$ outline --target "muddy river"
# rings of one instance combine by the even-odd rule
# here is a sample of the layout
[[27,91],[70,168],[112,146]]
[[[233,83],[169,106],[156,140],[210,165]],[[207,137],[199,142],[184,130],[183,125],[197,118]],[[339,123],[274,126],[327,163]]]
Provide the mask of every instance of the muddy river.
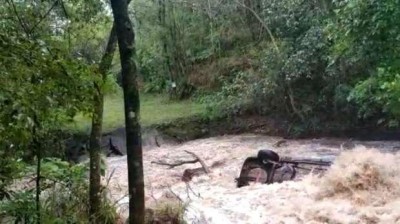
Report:
[[[152,206],[162,199],[172,194],[178,197],[187,204],[185,218],[188,223],[328,223],[400,223],[400,187],[393,183],[400,183],[400,157],[397,152],[400,148],[400,141],[356,141],[326,138],[301,140],[283,140],[280,137],[245,135],[225,136],[196,140],[177,145],[164,145],[144,149],[144,158],[146,201],[147,205]],[[257,184],[237,189],[235,179],[239,174],[243,162],[246,157],[256,155],[259,149],[272,149],[282,156],[330,158],[336,158],[334,165],[323,177],[309,175],[301,177],[300,180],[266,185]],[[127,179],[126,156],[107,158],[110,196],[118,205],[121,216],[126,217],[127,201]],[[180,180],[185,169],[201,167],[199,163],[187,164],[170,169],[151,162],[161,160],[166,161],[189,160],[193,159],[185,150],[193,152],[202,158],[207,165],[216,163],[220,164],[211,170],[211,174],[195,177],[188,185]]]

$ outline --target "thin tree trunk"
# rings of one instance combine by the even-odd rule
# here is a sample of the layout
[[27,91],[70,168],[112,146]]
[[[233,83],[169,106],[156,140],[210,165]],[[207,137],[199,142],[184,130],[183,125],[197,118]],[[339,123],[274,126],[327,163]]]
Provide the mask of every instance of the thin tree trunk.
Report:
[[40,198],[41,190],[40,186],[41,172],[40,173],[41,167],[41,149],[37,149],[37,168],[36,175],[37,173],[36,186],[36,207],[37,219],[37,223],[41,223],[41,219],[40,202]]
[[37,117],[35,113],[33,117],[34,125],[32,129],[32,137],[33,135],[32,144],[32,148],[33,148],[36,155],[37,160],[36,173],[36,199],[35,197],[36,205],[36,223],[39,224],[41,223],[41,210],[40,199],[41,189],[40,185],[41,179],[41,161],[42,157],[41,148],[41,144],[37,130],[38,128],[40,129],[38,118]]
[[111,0],[112,9],[116,26],[119,48],[122,71],[122,79],[124,96],[125,112],[126,143],[127,147],[128,182],[130,199],[129,204],[129,224],[144,224],[144,207],[145,209],[144,194],[143,165],[142,156],[141,129],[139,121],[140,113],[140,107],[139,94],[137,82],[137,73],[134,59],[135,55],[135,36],[132,24],[128,15],[128,5],[126,0]]
[[38,140],[37,142],[36,129],[34,126],[34,139],[33,143],[36,151],[37,162],[36,171],[36,219],[36,223],[40,224],[41,222],[41,212],[40,199],[41,189],[40,185],[41,177],[41,159],[42,159],[40,142]]
[[101,205],[101,191],[100,193],[101,185],[101,175],[100,171],[101,153],[101,138],[102,134],[103,114],[104,98],[104,94],[102,86],[106,80],[108,72],[111,66],[114,53],[116,49],[117,41],[116,30],[115,25],[113,25],[105,51],[99,65],[99,73],[102,78],[100,83],[94,83],[96,90],[94,97],[94,109],[92,117],[92,126],[90,138],[90,148],[89,152],[90,156],[90,177],[89,196],[90,208],[89,215],[91,223],[98,223],[102,220],[99,220],[99,213]]
[[168,40],[166,30],[167,30],[166,19],[166,5],[165,0],[158,0],[159,7],[158,12],[158,16],[159,24],[162,30],[161,40],[162,44],[162,50],[161,54],[163,59],[163,65],[164,71],[167,75],[168,80],[172,82],[176,81],[172,77],[171,65],[170,60],[170,56],[168,52]]

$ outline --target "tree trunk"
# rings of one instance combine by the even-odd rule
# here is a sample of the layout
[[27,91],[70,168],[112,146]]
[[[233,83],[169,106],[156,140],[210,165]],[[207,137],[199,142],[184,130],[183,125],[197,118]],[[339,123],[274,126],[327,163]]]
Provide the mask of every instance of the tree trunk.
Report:
[[144,224],[144,191],[143,168],[142,154],[141,129],[139,121],[140,113],[140,107],[139,94],[137,82],[137,73],[134,59],[135,55],[135,36],[132,24],[128,15],[128,5],[126,0],[111,0],[111,4],[115,22],[118,40],[121,63],[122,71],[122,79],[124,96],[125,112],[126,143],[127,147],[128,182],[130,199],[129,204],[129,224]]
[[253,11],[247,10],[245,11],[247,24],[250,30],[252,37],[252,38],[254,41],[258,39],[259,38],[260,30],[262,27],[259,22],[255,17],[254,13],[259,14],[261,10],[261,2],[258,0],[245,0],[244,3],[244,4],[247,8],[252,10]]
[[41,158],[42,160],[41,145],[39,139],[38,141],[37,127],[36,127],[38,123],[37,120],[36,116],[34,116],[34,126],[32,131],[33,137],[33,148],[35,151],[37,160],[36,173],[36,193],[35,197],[36,205],[36,223],[39,224],[41,223],[41,209],[40,200],[41,188],[40,184],[41,180]]
[[161,40],[162,46],[162,50],[161,54],[163,59],[163,67],[164,71],[167,75],[167,79],[169,79],[170,83],[176,81],[173,79],[171,71],[170,56],[168,52],[168,40],[166,30],[167,30],[166,19],[166,5],[165,0],[158,0],[158,8],[159,6],[158,12],[158,16],[159,24],[162,30]]
[[105,51],[103,56],[99,65],[99,73],[102,78],[100,83],[94,83],[96,90],[94,97],[94,109],[92,117],[92,126],[90,138],[90,176],[89,199],[90,208],[89,215],[91,223],[98,223],[102,220],[99,220],[99,214],[101,203],[101,191],[100,193],[101,185],[100,162],[101,158],[101,140],[102,132],[103,114],[104,98],[103,85],[106,80],[108,72],[111,66],[113,57],[116,47],[117,41],[116,30],[115,25],[113,25]]
[[35,146],[37,147],[36,150],[37,157],[36,182],[36,212],[37,218],[36,222],[39,224],[41,223],[41,210],[40,199],[41,189],[40,185],[41,177],[41,155],[41,148],[38,147],[40,147],[37,143]]

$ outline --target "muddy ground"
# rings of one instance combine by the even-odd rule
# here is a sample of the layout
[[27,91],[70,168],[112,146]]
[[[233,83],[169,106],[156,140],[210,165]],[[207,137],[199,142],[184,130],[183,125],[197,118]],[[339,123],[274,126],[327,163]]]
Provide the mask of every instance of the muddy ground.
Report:
[[[326,127],[320,127],[319,129],[305,130],[301,133],[293,133],[294,127],[292,123],[284,119],[277,117],[253,116],[238,117],[219,119],[209,119],[202,117],[194,117],[178,120],[168,123],[142,128],[142,142],[145,149],[167,144],[168,145],[174,145],[197,139],[227,135],[236,135],[244,133],[250,133],[259,135],[276,136],[281,136],[286,139],[304,139],[330,137],[343,138],[367,141],[385,141],[400,140],[400,130],[392,130],[364,127],[346,127],[342,126],[336,127],[326,123]],[[67,144],[67,155],[68,159],[76,162],[87,159],[87,153],[89,133],[84,133],[70,138]],[[122,152],[126,154],[126,139],[125,128],[121,127],[103,135],[102,142],[104,153],[107,155],[109,140],[112,139],[113,144],[117,146]]]

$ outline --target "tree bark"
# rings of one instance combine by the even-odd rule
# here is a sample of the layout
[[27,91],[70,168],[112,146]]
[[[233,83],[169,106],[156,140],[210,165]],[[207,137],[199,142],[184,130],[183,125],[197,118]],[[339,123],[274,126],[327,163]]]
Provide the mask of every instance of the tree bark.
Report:
[[32,133],[33,137],[32,146],[36,154],[37,161],[36,170],[36,193],[35,197],[36,207],[36,223],[39,224],[41,223],[41,205],[40,200],[41,188],[40,184],[41,180],[41,162],[42,158],[41,145],[37,131],[37,129],[39,126],[39,122],[36,115],[33,116],[34,123],[33,130],[32,128]]
[[126,0],[111,0],[111,4],[115,22],[118,40],[121,63],[122,71],[122,79],[124,96],[125,112],[126,143],[127,147],[128,183],[130,199],[129,204],[129,224],[144,224],[144,214],[145,210],[144,193],[143,167],[142,154],[141,129],[139,121],[140,113],[140,107],[139,94],[137,82],[137,71],[134,59],[135,55],[135,36],[132,24],[128,15],[128,5]]
[[162,30],[161,40],[162,46],[162,51],[161,53],[163,60],[162,60],[164,72],[167,74],[167,77],[171,83],[175,81],[172,75],[170,59],[170,56],[168,52],[168,40],[166,30],[167,30],[166,21],[166,5],[165,0],[158,0],[158,8],[159,6],[158,12],[158,16],[159,24]]
[[[36,173],[36,199],[35,197],[36,203],[36,212],[37,218],[36,222],[39,224],[41,223],[41,210],[40,199],[41,189],[40,185],[41,179],[41,161],[42,157],[41,152],[40,143],[36,142],[36,139],[35,142],[37,160]],[[36,138],[35,136],[34,138]]]
[[[252,35],[252,39],[256,41],[258,37],[257,37],[260,32],[260,28],[261,30],[262,28],[257,20],[254,15],[254,13],[248,10],[246,10],[246,18],[247,24],[249,28]],[[260,1],[258,0],[245,0],[244,3],[244,4],[248,9],[252,9],[255,13],[259,14],[261,9]]]
[[101,75],[101,79],[100,83],[94,83],[96,91],[94,97],[94,110],[92,116],[92,126],[90,138],[90,148],[89,152],[90,156],[90,175],[89,198],[90,206],[89,217],[91,223],[98,223],[102,220],[99,220],[99,213],[101,205],[101,174],[100,170],[101,154],[101,142],[103,118],[104,94],[103,89],[103,85],[106,80],[108,72],[111,66],[114,53],[116,49],[117,41],[116,30],[115,25],[113,25],[106,48],[99,65],[99,75]]

